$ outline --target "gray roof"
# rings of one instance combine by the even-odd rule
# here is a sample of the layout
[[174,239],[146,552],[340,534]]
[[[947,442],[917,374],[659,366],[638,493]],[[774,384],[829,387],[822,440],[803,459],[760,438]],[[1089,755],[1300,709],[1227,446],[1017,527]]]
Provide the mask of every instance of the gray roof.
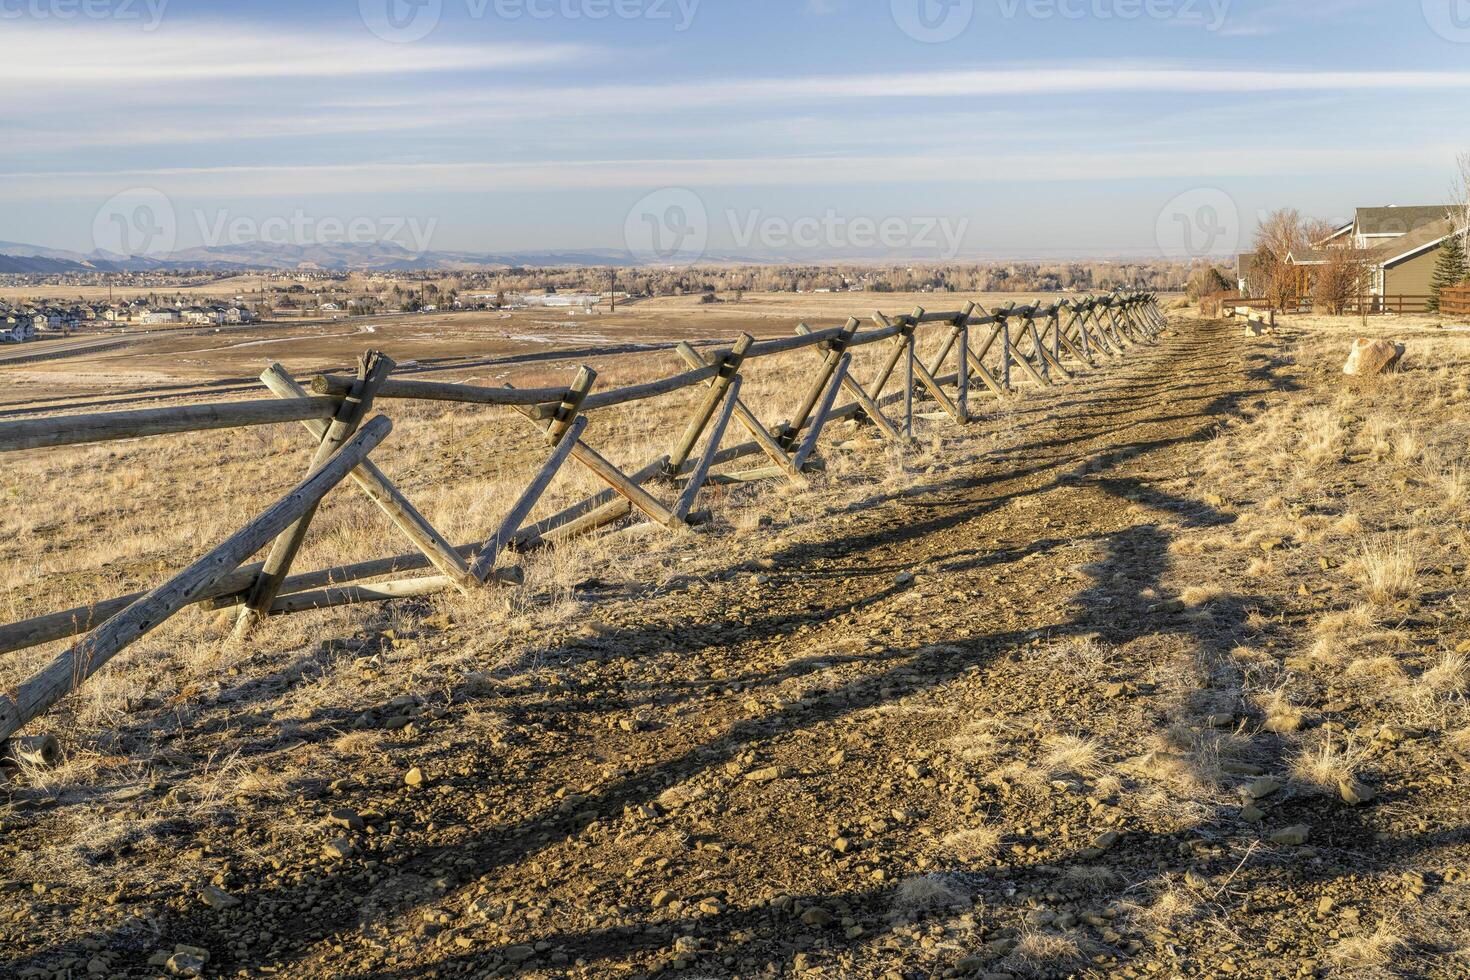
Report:
[[1369,250],[1367,254],[1370,260],[1377,264],[1383,264],[1404,255],[1434,244],[1454,233],[1456,229],[1455,222],[1443,216],[1440,220],[1423,225],[1406,235],[1388,241]]
[[1367,235],[1408,234],[1426,225],[1445,219],[1452,209],[1452,205],[1434,205],[1428,206],[1386,207],[1359,208],[1357,212],[1356,225],[1359,234]]

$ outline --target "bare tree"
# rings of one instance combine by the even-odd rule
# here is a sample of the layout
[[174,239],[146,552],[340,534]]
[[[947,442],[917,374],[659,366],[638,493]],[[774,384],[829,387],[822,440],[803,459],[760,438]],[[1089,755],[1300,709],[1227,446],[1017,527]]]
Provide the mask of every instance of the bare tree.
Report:
[[1307,233],[1302,217],[1297,209],[1283,208],[1275,211],[1265,217],[1257,229],[1255,241],[1256,247],[1251,276],[1253,293],[1259,289],[1274,308],[1284,309],[1288,300],[1297,297],[1297,270],[1288,260],[1291,253],[1300,253],[1308,247]]
[[1344,312],[1349,301],[1359,297],[1364,293],[1371,265],[1364,252],[1354,248],[1328,249],[1324,265],[1320,267],[1313,294],[1314,304],[1318,311],[1338,315]]
[[1457,170],[1452,192],[1453,196],[1450,216],[1456,229],[1460,232],[1465,253],[1470,254],[1470,151],[1463,151],[1457,157]]

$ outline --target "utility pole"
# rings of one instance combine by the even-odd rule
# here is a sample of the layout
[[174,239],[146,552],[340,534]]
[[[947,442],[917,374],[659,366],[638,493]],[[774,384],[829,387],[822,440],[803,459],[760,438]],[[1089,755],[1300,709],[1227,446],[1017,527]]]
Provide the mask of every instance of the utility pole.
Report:
[[615,312],[616,308],[616,269],[610,269],[610,312]]

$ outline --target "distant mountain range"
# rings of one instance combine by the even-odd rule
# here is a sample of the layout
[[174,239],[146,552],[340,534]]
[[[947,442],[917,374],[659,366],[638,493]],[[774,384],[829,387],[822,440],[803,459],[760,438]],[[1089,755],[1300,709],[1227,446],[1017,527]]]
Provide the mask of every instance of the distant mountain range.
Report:
[[638,263],[627,253],[609,248],[574,251],[538,251],[504,254],[440,251],[414,253],[394,243],[334,243],[302,246],[256,243],[183,249],[163,258],[117,255],[99,250],[85,253],[0,241],[0,273],[139,272],[184,268],[217,271],[271,270],[396,271],[423,269],[464,269],[569,266],[633,266]]

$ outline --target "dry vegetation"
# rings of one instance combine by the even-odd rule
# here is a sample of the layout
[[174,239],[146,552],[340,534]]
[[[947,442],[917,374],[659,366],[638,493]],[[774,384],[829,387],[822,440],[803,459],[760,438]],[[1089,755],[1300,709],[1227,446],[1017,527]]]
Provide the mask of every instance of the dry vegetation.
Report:
[[[525,556],[526,584],[479,594],[278,619],[238,649],[208,615],[183,616],[132,648],[47,721],[67,744],[63,767],[17,773],[1,816],[0,875],[14,902],[0,914],[0,940],[11,969],[157,975],[182,943],[208,949],[210,975],[645,977],[908,976],[1463,976],[1470,970],[1465,775],[1470,746],[1470,633],[1464,626],[1470,339],[1426,328],[1392,335],[1410,344],[1405,374],[1346,384],[1338,371],[1358,324],[1313,317],[1252,341],[1227,324],[1187,323],[1156,348],[1058,390],[992,404],[969,429],[922,421],[918,448],[892,452],[867,431],[843,426],[824,449],[827,471],[805,492],[773,484],[712,492],[713,526],[678,537],[643,525]],[[227,534],[307,465],[306,433],[286,427],[10,458],[0,536],[8,619],[150,584]],[[399,405],[378,462],[456,543],[485,537],[539,458],[529,426],[507,413]],[[328,499],[301,568],[403,551],[375,510],[347,487]],[[598,415],[586,439],[631,469],[666,451],[687,395]],[[778,419],[817,355],[805,351],[753,372],[746,399]],[[569,467],[542,511],[597,487]],[[53,651],[0,658],[9,686]],[[201,901],[211,884],[241,904],[217,911]],[[631,380],[638,371],[611,361],[609,378]]]

